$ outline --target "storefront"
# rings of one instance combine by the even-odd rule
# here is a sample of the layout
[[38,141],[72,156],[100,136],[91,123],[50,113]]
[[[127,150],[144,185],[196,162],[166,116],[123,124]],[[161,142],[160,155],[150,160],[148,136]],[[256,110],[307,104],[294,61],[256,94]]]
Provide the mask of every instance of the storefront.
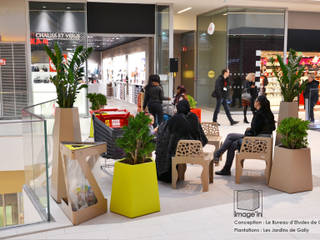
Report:
[[169,5],[98,3],[91,2],[85,3],[35,2],[29,1],[30,46],[31,58],[30,90],[33,104],[51,100],[56,98],[55,86],[49,81],[50,77],[55,75],[55,70],[49,58],[44,50],[44,44],[53,49],[54,43],[58,43],[66,60],[71,57],[73,52],[77,46],[92,47],[94,50],[87,64],[86,77],[83,82],[88,82],[88,89],[82,89],[75,103],[79,108],[80,114],[87,114],[88,110],[87,92],[99,92],[106,95],[109,83],[109,94],[120,100],[136,103],[136,96],[147,81],[148,75],[155,72],[160,75],[166,95],[171,95],[173,87],[173,76],[169,72],[169,56],[173,55],[173,33],[170,15],[172,12]]
[[215,99],[211,97],[211,93],[214,87],[216,79],[224,68],[230,68],[230,79],[232,83],[232,87],[230,93],[230,101],[233,101],[231,105],[233,110],[241,109],[241,94],[246,75],[252,72],[256,74],[256,82],[260,81],[260,67],[259,54],[263,51],[283,51],[284,47],[285,25],[285,10],[250,8],[228,7],[198,16],[197,23],[198,32],[197,41],[197,63],[198,69],[197,74],[196,89],[197,99],[200,105],[213,107]]

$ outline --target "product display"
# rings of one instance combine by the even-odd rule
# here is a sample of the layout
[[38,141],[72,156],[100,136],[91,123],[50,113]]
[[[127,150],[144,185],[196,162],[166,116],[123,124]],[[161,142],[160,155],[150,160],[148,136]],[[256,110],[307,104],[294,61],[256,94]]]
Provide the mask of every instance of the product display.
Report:
[[[275,76],[272,69],[272,64],[270,60],[271,58],[275,59],[275,66],[280,68],[280,66],[276,59],[278,54],[283,58],[283,52],[278,51],[256,51],[261,53],[261,57],[260,61],[261,65],[260,72],[261,76],[267,76],[269,84],[266,86],[266,90],[267,98],[269,99],[271,106],[278,106],[282,100],[281,89],[276,77]],[[300,64],[304,66],[305,70],[301,79],[302,80],[307,80],[309,72],[315,75],[315,80],[320,81],[320,53],[306,52],[298,52],[298,55],[302,56],[302,60],[301,60]],[[300,96],[300,104],[303,104],[303,98],[304,97]]]

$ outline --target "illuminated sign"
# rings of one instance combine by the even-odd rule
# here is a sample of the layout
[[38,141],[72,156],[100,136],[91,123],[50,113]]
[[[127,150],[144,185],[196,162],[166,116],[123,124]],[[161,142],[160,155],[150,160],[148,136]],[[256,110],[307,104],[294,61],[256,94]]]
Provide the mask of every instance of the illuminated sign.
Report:
[[0,66],[6,65],[6,59],[0,58]]
[[30,38],[30,44],[33,45],[43,45],[41,44],[45,45],[48,45],[48,39],[42,39],[34,38]]

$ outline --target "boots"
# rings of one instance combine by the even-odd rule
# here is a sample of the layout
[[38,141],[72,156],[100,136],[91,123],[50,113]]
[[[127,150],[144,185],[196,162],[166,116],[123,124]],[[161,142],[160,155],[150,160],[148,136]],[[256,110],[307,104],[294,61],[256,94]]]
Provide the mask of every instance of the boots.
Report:
[[248,121],[246,116],[244,116],[244,123],[249,124],[249,121]]

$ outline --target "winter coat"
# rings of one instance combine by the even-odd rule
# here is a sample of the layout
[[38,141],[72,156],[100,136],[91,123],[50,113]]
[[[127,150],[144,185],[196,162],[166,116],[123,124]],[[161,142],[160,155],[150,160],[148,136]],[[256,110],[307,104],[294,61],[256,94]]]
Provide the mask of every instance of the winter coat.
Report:
[[145,92],[144,100],[143,109],[145,109],[147,105],[154,103],[157,103],[162,104],[162,101],[165,100],[170,100],[170,98],[164,96],[163,90],[161,86],[153,86],[153,85],[149,87],[148,86],[146,87]]
[[203,146],[207,144],[208,141],[205,135],[197,117],[195,114],[190,112],[190,108],[189,104],[187,100],[183,100],[178,103],[177,108],[178,112],[169,120],[161,124],[158,130],[157,142],[156,149],[156,162],[158,179],[167,182],[171,182],[171,159],[175,154],[178,142],[183,139],[197,140],[201,141]]
[[261,134],[272,134],[272,133],[275,129],[275,125],[274,116],[272,112],[270,111],[264,111],[260,109],[254,115],[253,119],[251,123],[251,128],[246,131],[245,135],[248,136],[257,136]]
[[[216,99],[217,98],[222,98],[226,99],[228,96],[228,89],[230,84],[229,82],[229,78],[225,79],[221,74],[216,81],[215,86],[215,90],[214,90]],[[227,88],[227,90],[223,90],[226,88]]]

